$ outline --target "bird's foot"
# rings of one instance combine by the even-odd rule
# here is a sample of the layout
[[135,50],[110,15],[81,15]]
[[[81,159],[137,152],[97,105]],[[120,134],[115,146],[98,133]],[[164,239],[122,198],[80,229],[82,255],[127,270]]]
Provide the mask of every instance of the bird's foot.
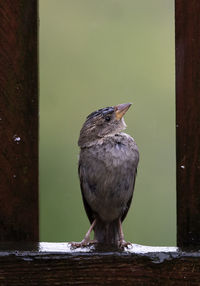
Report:
[[96,219],[95,218],[89,229],[84,238],[81,242],[72,242],[71,245],[72,248],[77,248],[91,246],[89,245],[93,244],[98,242],[95,240],[90,240],[90,236],[91,232],[93,229],[96,223]]
[[96,244],[97,242],[97,240],[84,239],[80,242],[71,242],[71,247],[74,248],[81,248],[91,246],[92,244]]
[[119,242],[119,247],[122,248],[127,247],[131,245],[131,243],[126,241],[123,239],[122,238]]

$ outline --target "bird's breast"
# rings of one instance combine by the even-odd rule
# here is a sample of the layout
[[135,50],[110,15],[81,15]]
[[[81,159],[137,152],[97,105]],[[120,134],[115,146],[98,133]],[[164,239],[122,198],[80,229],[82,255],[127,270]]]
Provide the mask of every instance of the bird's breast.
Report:
[[[81,150],[79,163],[80,167],[79,174],[82,182],[83,192],[86,199],[91,206],[93,210],[100,214],[102,218],[109,220],[116,218],[120,213],[132,195],[134,182],[139,156],[137,147],[134,141],[131,137],[126,137],[121,135],[119,136],[115,136],[109,137],[88,148]],[[110,211],[112,207],[112,212]]]
[[111,166],[113,169],[113,167],[117,167],[123,165],[127,162],[130,164],[134,161],[136,162],[138,159],[138,149],[136,144],[134,140],[130,136],[125,134],[121,135],[117,135],[110,137],[105,138],[102,143],[98,146],[95,147],[98,147],[96,148],[101,150],[102,151],[96,153],[99,159],[104,161],[107,167]]

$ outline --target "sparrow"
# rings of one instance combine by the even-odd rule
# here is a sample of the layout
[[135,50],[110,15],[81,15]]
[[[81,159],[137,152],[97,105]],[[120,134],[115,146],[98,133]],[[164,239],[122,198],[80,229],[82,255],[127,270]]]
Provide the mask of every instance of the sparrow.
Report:
[[[122,229],[122,223],[128,212],[132,200],[139,158],[139,152],[135,141],[130,135],[121,132],[127,127],[123,117],[131,105],[131,103],[126,103],[100,109],[88,115],[84,124],[80,132],[78,143],[80,150],[78,169],[81,191],[85,210],[91,225],[83,240],[80,243],[81,247],[93,242],[103,245],[112,245],[118,247],[122,247],[127,246]],[[94,229],[94,240],[90,240],[90,234]]]

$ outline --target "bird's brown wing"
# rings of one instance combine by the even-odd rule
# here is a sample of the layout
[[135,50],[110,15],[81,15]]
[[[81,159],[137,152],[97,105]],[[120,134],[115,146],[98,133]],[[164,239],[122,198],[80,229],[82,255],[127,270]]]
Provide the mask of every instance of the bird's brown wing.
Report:
[[80,180],[80,184],[82,197],[85,210],[89,220],[92,225],[93,220],[94,222],[95,217],[95,213],[90,206],[86,200],[84,195],[83,182],[83,178],[81,172],[81,163],[79,160],[78,172]]
[[[122,213],[121,221],[122,223],[125,218],[128,212],[132,201],[133,193],[132,194],[132,195],[127,203],[127,206],[123,214]],[[134,193],[135,182],[137,173],[137,169],[136,168],[134,179],[133,187],[133,191]]]

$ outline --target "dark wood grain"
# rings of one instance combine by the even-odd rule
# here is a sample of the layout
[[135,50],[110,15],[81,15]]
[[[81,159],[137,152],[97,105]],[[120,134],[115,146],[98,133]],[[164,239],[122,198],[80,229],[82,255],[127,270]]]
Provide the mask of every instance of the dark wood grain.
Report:
[[37,245],[11,245],[0,247],[0,285],[31,285],[113,285],[135,285],[155,286],[162,285],[187,286],[189,285],[198,286],[200,279],[200,252],[182,252],[174,248],[154,248],[142,246],[136,246],[131,250],[120,252],[116,251],[102,252],[92,251],[89,247],[85,252],[80,249],[76,251],[71,251],[68,244],[41,244]]
[[176,0],[175,14],[176,22],[176,102],[177,158],[177,238],[178,246],[186,247],[191,246],[200,247],[200,0],[194,0],[190,1],[184,0]]
[[37,0],[5,0],[0,2],[0,139],[0,237],[0,241],[7,240],[38,240],[38,78],[37,55]]

